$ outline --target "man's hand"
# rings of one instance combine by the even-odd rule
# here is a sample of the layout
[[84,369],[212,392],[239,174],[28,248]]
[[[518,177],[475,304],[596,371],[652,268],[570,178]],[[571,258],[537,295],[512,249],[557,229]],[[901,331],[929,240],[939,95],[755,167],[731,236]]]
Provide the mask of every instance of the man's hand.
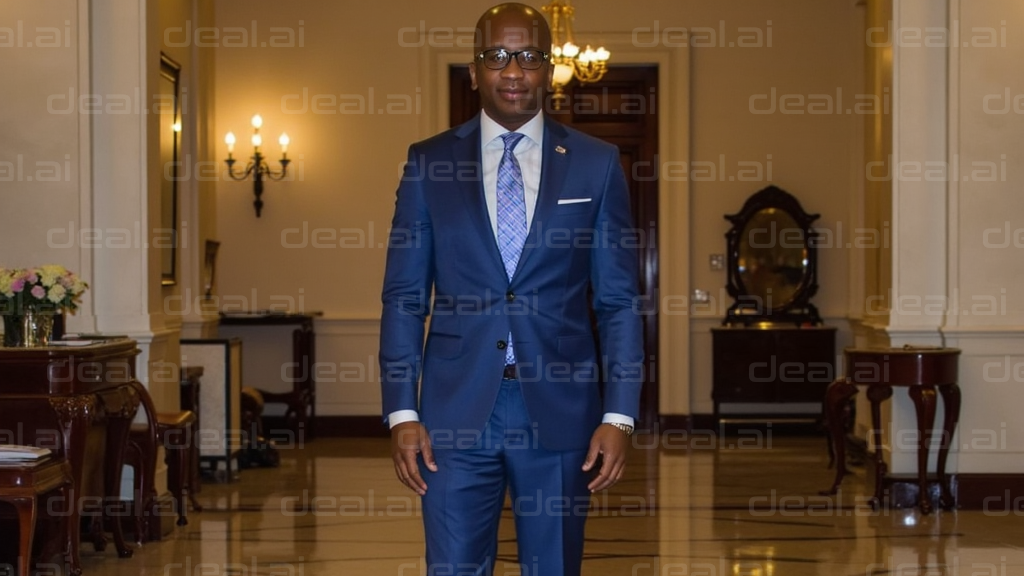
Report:
[[582,467],[583,471],[591,471],[599,455],[603,456],[602,466],[597,475],[588,485],[588,489],[592,492],[604,490],[612,486],[621,479],[625,468],[626,451],[629,445],[629,438],[623,431],[609,424],[602,424],[594,432],[586,459]]
[[427,485],[421,476],[417,459],[417,455],[421,454],[428,469],[434,473],[438,470],[433,454],[427,430],[420,422],[405,422],[395,426],[391,429],[392,447],[392,455],[397,476],[402,483],[420,495],[424,495],[427,489]]

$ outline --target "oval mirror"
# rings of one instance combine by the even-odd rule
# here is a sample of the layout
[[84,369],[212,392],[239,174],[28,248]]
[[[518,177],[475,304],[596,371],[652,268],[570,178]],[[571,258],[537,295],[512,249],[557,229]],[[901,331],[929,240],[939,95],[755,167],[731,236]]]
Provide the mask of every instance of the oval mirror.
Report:
[[808,263],[806,242],[802,229],[791,215],[776,208],[765,208],[756,212],[750,219],[741,234],[737,264],[740,279],[747,295],[759,299],[768,310],[781,308],[793,302],[805,277]]
[[817,292],[817,263],[815,241],[818,235],[811,225],[820,215],[805,212],[795,197],[774,186],[770,186],[748,197],[739,213],[724,216],[733,225],[727,234],[727,291],[735,300],[726,312],[725,325],[741,325],[791,323],[800,326],[822,324],[820,315],[810,300]]

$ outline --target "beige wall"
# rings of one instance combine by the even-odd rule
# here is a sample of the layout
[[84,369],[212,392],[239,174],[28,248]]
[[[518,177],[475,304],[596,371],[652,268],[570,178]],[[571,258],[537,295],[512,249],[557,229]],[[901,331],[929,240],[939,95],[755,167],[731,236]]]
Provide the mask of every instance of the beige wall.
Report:
[[[221,45],[217,50],[216,134],[219,141],[229,129],[240,138],[236,156],[247,154],[248,119],[255,112],[263,114],[268,156],[278,157],[277,136],[284,130],[290,135],[295,181],[267,184],[263,218],[253,216],[251,183],[217,183],[217,235],[223,243],[218,275],[222,305],[263,307],[297,305],[327,313],[321,325],[355,323],[359,342],[321,339],[319,361],[369,363],[375,351],[375,334],[358,323],[378,318],[385,241],[400,167],[408,144],[429,134],[422,119],[428,108],[445,105],[433,101],[428,78],[419,77],[421,48],[400,45],[399,36],[415,42],[421,24],[428,32],[471,27],[487,2],[391,2],[387,18],[367,4],[305,1],[291,3],[218,1],[216,19]],[[695,27],[691,54],[689,159],[694,177],[689,179],[691,220],[682,222],[667,213],[660,214],[662,227],[684,227],[691,246],[690,286],[713,292],[715,308],[692,323],[693,383],[690,393],[661,409],[666,413],[711,412],[708,328],[725,315],[724,274],[708,270],[707,255],[724,252],[725,214],[737,211],[747,196],[772,182],[794,193],[809,211],[823,214],[819,226],[848,235],[854,226],[849,210],[858,155],[856,115],[823,114],[751,113],[751,96],[758,111],[770,107],[770,94],[802,96],[804,112],[819,111],[841,91],[845,109],[861,89],[859,33],[860,11],[852,3],[770,2],[687,3],[654,1],[639,3],[577,2],[580,38],[629,37],[639,27],[638,41],[650,43],[652,28]],[[846,248],[822,249],[819,306],[830,319],[845,319],[847,308],[848,256]],[[307,93],[310,103],[317,94],[334,100],[333,111],[369,99],[372,93],[378,109],[412,100],[413,114],[295,113]],[[339,402],[325,413],[351,413],[351,405],[360,405],[359,414],[376,410],[375,381],[346,383],[348,407]],[[287,38],[271,27],[289,27],[294,33],[295,47],[271,47],[271,38]],[[729,47],[730,42],[752,41],[755,32],[741,28],[758,28],[764,49]],[[753,170],[760,165],[761,178],[753,182],[729,180]],[[254,25],[259,45],[233,48],[228,43],[250,42]],[[311,247],[313,230],[321,230],[321,241],[334,247]],[[680,40],[672,31],[658,44]],[[688,386],[685,376],[668,386]],[[227,156],[222,142],[217,155]],[[661,100],[663,110],[674,102]]]
[[[0,244],[0,267],[23,267],[51,263],[61,264],[92,281],[77,238],[81,210],[88,208],[81,197],[88,194],[88,181],[81,168],[89,160],[80,140],[80,116],[76,110],[83,84],[79,80],[84,71],[79,60],[82,23],[77,0],[62,0],[48,4],[12,2],[4,3],[0,19],[0,75],[8,80],[0,83],[0,124],[4,127],[5,137],[0,140],[0,185],[3,189],[4,209],[1,217],[3,240]],[[87,317],[90,306],[82,312]]]

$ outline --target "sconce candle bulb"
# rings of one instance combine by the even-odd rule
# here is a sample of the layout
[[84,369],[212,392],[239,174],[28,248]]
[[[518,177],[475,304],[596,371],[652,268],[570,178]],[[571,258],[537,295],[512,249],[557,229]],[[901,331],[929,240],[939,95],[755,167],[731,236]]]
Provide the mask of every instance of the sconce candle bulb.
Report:
[[263,178],[276,181],[280,181],[286,176],[289,160],[286,153],[290,140],[286,134],[282,134],[279,141],[282,147],[282,156],[280,160],[281,170],[276,172],[271,170],[260,150],[263,142],[259,131],[263,124],[263,118],[257,113],[250,119],[254,130],[251,140],[254,150],[250,161],[244,170],[236,173],[233,168],[236,161],[232,156],[233,151],[236,140],[235,135],[230,131],[225,138],[228,149],[228,157],[226,161],[228,168],[228,174],[232,179],[240,181],[247,179],[251,174],[254,181],[254,191],[255,199],[253,203],[257,217],[260,217],[263,204],[261,198],[263,191]]

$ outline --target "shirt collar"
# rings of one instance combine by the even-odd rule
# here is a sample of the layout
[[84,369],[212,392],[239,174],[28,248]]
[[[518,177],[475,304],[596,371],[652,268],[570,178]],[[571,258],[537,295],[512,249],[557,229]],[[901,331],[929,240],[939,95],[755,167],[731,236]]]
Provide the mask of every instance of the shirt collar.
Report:
[[[481,142],[486,146],[493,141],[509,131],[488,116],[485,111],[481,110],[481,117],[480,121],[481,129]],[[543,135],[544,120],[542,112],[536,114],[532,119],[515,131],[522,134],[534,143],[540,145]]]

